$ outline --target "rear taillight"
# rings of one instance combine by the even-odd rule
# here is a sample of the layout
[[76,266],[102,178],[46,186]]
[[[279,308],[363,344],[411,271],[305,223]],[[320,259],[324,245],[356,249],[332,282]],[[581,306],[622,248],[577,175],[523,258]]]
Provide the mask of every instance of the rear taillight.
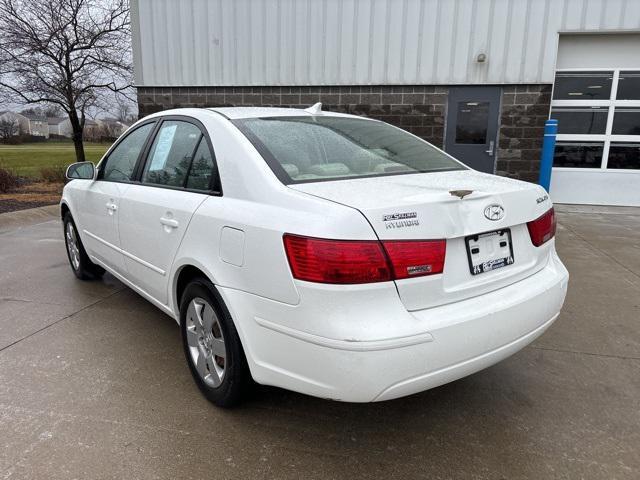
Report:
[[442,273],[444,264],[446,248],[446,240],[430,240],[428,241],[384,241],[382,242],[391,263],[393,274],[395,279],[411,278],[421,276],[433,274]]
[[443,269],[445,254],[445,240],[425,241],[390,241],[384,242],[372,241],[331,240],[284,234],[284,244],[286,253],[294,278],[312,282],[336,284],[355,284],[381,282],[440,273]]
[[554,237],[556,229],[556,219],[553,207],[537,219],[536,219],[527,223],[527,225],[533,245],[537,247],[540,246],[549,240]]
[[378,241],[348,241],[319,239],[285,234],[284,239],[285,248],[293,276],[298,279],[313,282],[340,284],[352,284],[378,282],[391,280],[391,274],[389,266],[381,245]]

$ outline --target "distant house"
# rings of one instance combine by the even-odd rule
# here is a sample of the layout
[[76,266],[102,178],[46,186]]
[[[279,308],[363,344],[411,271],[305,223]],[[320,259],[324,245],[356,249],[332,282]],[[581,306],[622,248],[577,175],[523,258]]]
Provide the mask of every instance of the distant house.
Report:
[[49,126],[47,118],[41,115],[34,114],[30,113],[20,113],[19,115],[25,117],[28,121],[26,128],[22,132],[29,135],[39,137],[49,138]]
[[106,136],[116,138],[123,134],[130,126],[116,119],[112,118],[104,118],[96,121],[101,125]]
[[[64,117],[52,117],[47,119],[49,128],[49,134],[62,137],[71,138],[73,133],[73,130],[69,119]],[[84,139],[93,139],[108,135],[105,131],[106,129],[103,121],[99,120],[95,121],[90,119],[85,119],[84,134]]]
[[85,139],[98,140],[102,135],[102,128],[99,122],[86,118],[84,126],[83,136]]
[[[29,113],[19,113],[8,111],[0,111],[0,122],[15,122],[18,126],[15,135],[23,134],[47,138],[56,137],[72,138],[73,130],[70,121],[68,117],[46,117]],[[84,138],[88,140],[103,140],[106,138],[116,138],[123,134],[130,126],[113,118],[109,118],[94,120],[85,118],[84,134]]]
[[69,119],[64,117],[51,117],[47,119],[49,130],[49,134],[52,135],[64,137],[71,137],[71,131]]
[[25,133],[29,131],[29,120],[23,115],[15,112],[7,111],[0,111],[0,122],[11,122],[15,123],[18,127],[13,135],[18,135],[21,133]]

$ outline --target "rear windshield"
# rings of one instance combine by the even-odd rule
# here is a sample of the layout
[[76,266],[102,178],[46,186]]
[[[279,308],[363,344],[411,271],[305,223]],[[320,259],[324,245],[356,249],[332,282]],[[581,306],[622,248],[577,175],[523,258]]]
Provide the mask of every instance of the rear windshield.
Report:
[[428,143],[384,122],[342,117],[306,116],[241,119],[233,121],[260,152],[276,175],[284,184],[325,181],[363,177],[382,176],[467,169],[465,167]]

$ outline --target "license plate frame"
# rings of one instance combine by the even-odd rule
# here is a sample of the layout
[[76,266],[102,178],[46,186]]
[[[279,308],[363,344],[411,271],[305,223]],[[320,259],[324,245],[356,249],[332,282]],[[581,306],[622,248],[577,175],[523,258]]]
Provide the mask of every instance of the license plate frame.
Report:
[[[493,271],[505,267],[514,263],[515,261],[511,231],[509,228],[505,228],[464,237],[470,273],[475,276]],[[493,248],[498,249],[497,253],[488,256],[481,251],[482,247],[486,250],[489,242],[493,242]],[[507,243],[506,247],[500,244],[506,239]],[[474,249],[478,249],[477,253]]]

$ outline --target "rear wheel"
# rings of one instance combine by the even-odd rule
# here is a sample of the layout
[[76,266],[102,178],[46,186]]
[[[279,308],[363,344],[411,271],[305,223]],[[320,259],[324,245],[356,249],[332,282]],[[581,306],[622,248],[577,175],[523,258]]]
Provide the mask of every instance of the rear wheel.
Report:
[[230,407],[239,403],[250,382],[250,374],[240,340],[230,315],[212,284],[207,279],[196,279],[187,285],[183,294],[180,307],[181,327],[185,356],[195,382],[208,400],[220,407]]
[[63,222],[64,228],[65,244],[70,265],[76,277],[83,280],[96,279],[101,277],[106,272],[103,268],[91,262],[83,246],[75,224],[69,211],[64,216]]

